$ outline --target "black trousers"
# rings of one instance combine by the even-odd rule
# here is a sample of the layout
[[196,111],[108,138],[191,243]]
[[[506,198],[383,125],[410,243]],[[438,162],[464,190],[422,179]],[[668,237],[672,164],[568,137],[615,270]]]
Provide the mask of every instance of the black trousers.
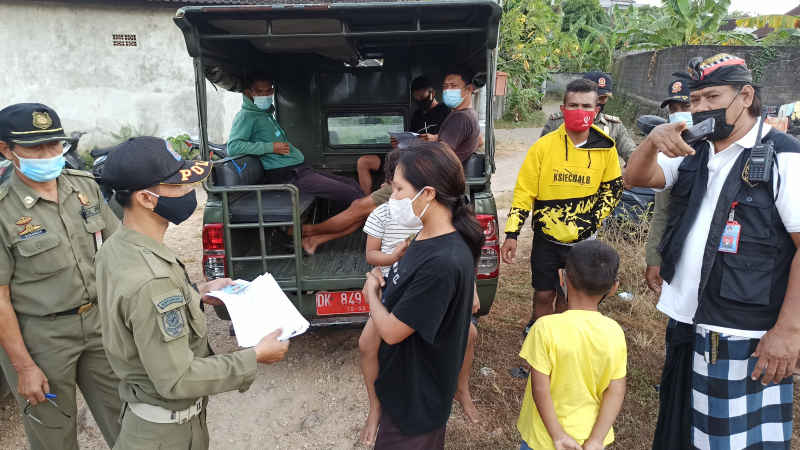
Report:
[[355,200],[365,196],[357,182],[353,179],[347,177],[324,173],[312,169],[308,164],[302,164],[266,171],[268,184],[294,184],[301,192],[348,205]]
[[659,413],[653,442],[652,450],[686,450],[691,448],[691,410],[692,366],[695,335],[693,325],[680,322],[670,319],[667,326],[666,335],[666,355],[661,380],[659,395]]

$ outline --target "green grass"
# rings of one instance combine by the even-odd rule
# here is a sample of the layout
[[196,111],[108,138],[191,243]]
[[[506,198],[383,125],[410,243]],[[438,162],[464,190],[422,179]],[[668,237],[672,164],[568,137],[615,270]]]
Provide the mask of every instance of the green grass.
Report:
[[534,111],[529,119],[520,121],[516,121],[503,119],[494,121],[494,125],[496,129],[530,128],[536,128],[543,127],[547,120],[546,114],[542,110],[538,111]]

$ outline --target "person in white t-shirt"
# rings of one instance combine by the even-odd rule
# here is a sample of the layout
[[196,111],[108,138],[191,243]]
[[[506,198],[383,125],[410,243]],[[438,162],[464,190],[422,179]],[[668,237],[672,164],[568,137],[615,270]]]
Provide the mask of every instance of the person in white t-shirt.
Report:
[[[684,123],[659,125],[632,154],[625,176],[626,184],[672,190],[669,222],[660,247],[664,283],[657,308],[678,323],[695,325],[695,336],[686,343],[692,350],[692,373],[674,373],[676,379],[690,380],[683,393],[690,398],[691,443],[665,437],[671,448],[726,449],[764,448],[789,449],[791,444],[793,386],[792,373],[800,353],[800,254],[800,177],[800,141],[762,123],[760,93],[743,59],[727,54],[719,54],[707,59],[695,58],[689,62],[689,74],[675,74],[688,80],[694,125],[710,118],[716,119],[711,136],[689,147],[679,134],[687,127]],[[760,158],[758,149],[772,148],[775,154]],[[662,401],[682,402],[681,392]]]
[[[376,267],[380,267],[384,278],[388,275],[390,268],[400,260],[411,242],[422,227],[422,222],[416,227],[405,227],[392,218],[390,202],[386,202],[371,212],[362,230],[367,234],[366,255],[367,262]],[[370,446],[375,443],[381,412],[380,402],[375,391],[375,383],[379,371],[378,354],[381,338],[370,318],[359,336],[360,366],[365,380],[369,401],[369,412],[364,426],[361,431],[359,441],[364,445]],[[458,380],[458,386],[455,398],[461,404],[465,414],[472,423],[479,422],[478,412],[473,403],[469,389],[469,375],[471,371],[477,332],[475,324],[471,322],[465,358]],[[395,170],[403,150],[394,150],[387,155],[384,163],[386,182],[391,185]],[[475,287],[472,311],[473,315],[480,309],[480,303]]]

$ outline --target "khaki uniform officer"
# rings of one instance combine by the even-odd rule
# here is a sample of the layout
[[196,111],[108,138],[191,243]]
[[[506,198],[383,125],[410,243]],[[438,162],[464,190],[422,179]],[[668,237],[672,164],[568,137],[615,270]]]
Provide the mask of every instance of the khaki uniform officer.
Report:
[[[618,117],[604,113],[603,109],[606,103],[613,94],[613,81],[610,75],[599,71],[592,71],[584,74],[582,78],[590,80],[598,84],[598,104],[599,110],[594,122],[597,127],[601,129],[610,137],[615,141],[616,146],[619,157],[626,162],[635,149],[636,145],[627,129]],[[564,121],[562,112],[560,112],[550,115],[548,120],[542,131],[541,137],[557,129]],[[624,166],[623,160],[620,166]]]
[[65,169],[61,142],[65,136],[56,112],[42,104],[16,104],[0,111],[0,152],[13,163],[15,170],[0,188],[0,343],[5,351],[0,351],[0,363],[22,410],[26,433],[32,449],[77,449],[76,416],[76,384],[80,389],[107,443],[113,445],[119,432],[118,418],[121,404],[117,391],[119,379],[114,375],[102,347],[100,313],[97,307],[94,261],[96,250],[119,226],[119,222],[106,204],[94,179],[88,173]]
[[183,161],[162,138],[142,137],[132,139],[120,145],[109,154],[102,175],[103,180],[117,191],[115,196],[124,209],[123,227],[103,247],[97,257],[98,286],[103,322],[103,340],[111,365],[121,380],[119,391],[123,402],[122,429],[114,449],[207,449],[209,444],[205,409],[208,395],[233,390],[246,391],[255,378],[257,364],[281,360],[288,348],[288,342],[277,342],[278,331],[267,336],[255,347],[224,355],[214,355],[208,344],[205,317],[200,304],[202,294],[231,284],[231,279],[219,279],[193,287],[181,262],[173,251],[164,245],[163,238],[169,222],[179,224],[190,216],[197,207],[194,186],[209,175],[211,167],[206,161]]

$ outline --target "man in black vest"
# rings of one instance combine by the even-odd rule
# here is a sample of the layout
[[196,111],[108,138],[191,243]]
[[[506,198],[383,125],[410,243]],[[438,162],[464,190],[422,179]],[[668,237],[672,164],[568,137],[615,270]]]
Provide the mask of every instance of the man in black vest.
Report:
[[[662,394],[661,401],[680,405],[669,409],[682,411],[692,426],[688,433],[675,417],[660,417],[654,448],[683,449],[789,449],[792,432],[792,372],[800,352],[800,207],[800,141],[761,123],[759,92],[743,59],[727,54],[719,54],[707,59],[695,58],[689,62],[689,74],[675,74],[687,80],[694,124],[713,117],[716,123],[709,138],[688,146],[679,134],[687,127],[683,122],[659,126],[641,143],[630,159],[624,181],[630,185],[672,190],[668,224],[659,248],[662,258],[661,275],[664,280],[658,306],[682,332],[668,344],[663,380],[668,382],[669,395]],[[755,146],[771,146],[775,153],[767,158],[759,158]],[[680,358],[691,359],[692,374],[682,372]],[[695,333],[687,339],[685,330],[693,325]],[[758,171],[762,168],[767,176],[759,181]]]

